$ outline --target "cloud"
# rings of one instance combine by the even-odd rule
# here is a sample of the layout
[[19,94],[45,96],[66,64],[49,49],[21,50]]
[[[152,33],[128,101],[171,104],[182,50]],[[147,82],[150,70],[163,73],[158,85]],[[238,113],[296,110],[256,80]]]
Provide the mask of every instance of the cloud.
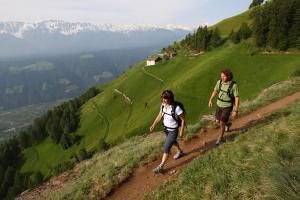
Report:
[[38,21],[48,19],[61,19],[71,21],[87,21],[99,24],[104,23],[144,23],[157,24],[174,23],[177,16],[188,12],[196,6],[202,6],[209,0],[180,0],[176,1],[170,0],[151,0],[153,1],[145,0],[65,0],[19,0],[5,0],[7,1],[0,0],[1,5],[0,10],[0,16],[2,20],[6,20],[13,21],[17,20],[26,21]]
[[197,25],[207,23],[215,23],[216,21],[225,17],[224,15],[229,16],[246,9],[251,0],[225,0],[165,0],[81,0],[0,0],[1,5],[0,10],[0,17],[1,21],[28,21],[33,22],[52,19],[64,20],[74,22],[89,22],[97,24],[103,24],[107,23],[118,24],[155,24],[159,25],[166,24],[176,24]]

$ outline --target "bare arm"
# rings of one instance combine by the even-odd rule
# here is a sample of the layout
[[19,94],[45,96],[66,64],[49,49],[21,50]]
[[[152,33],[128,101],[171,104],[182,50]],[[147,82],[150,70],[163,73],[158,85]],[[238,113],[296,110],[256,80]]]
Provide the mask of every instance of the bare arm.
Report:
[[238,118],[238,112],[240,101],[240,100],[239,96],[236,96],[235,98],[235,102],[234,109],[232,115],[232,116],[234,119]]
[[182,137],[183,137],[184,133],[185,125],[185,116],[183,112],[179,117],[180,117],[181,121],[181,126],[179,132],[179,136]]
[[155,120],[150,128],[150,132],[154,132],[153,131],[157,125],[160,121],[162,117],[163,113],[161,110],[160,111]]
[[214,90],[211,95],[208,106],[211,107],[212,107],[212,102],[214,98],[217,94],[217,91]]

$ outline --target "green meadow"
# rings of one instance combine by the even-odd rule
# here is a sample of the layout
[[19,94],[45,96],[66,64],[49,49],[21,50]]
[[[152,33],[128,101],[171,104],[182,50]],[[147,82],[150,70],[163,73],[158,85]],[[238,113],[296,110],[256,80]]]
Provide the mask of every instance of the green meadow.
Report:
[[223,20],[216,24],[211,27],[211,29],[213,29],[217,27],[219,29],[222,36],[228,36],[231,32],[232,30],[237,31],[243,23],[250,23],[249,15],[250,17],[250,11],[247,11],[240,14]]
[[[43,194],[39,199],[84,199],[88,197],[90,199],[97,199],[105,197],[115,188],[130,176],[135,168],[142,165],[150,161],[154,158],[161,154],[161,148],[164,142],[165,138],[163,133],[160,132],[149,135],[148,137],[135,136],[111,148],[107,151],[97,154],[87,161],[79,163],[73,172],[76,176],[72,179],[62,185],[57,192],[50,191]],[[300,77],[296,77],[273,85],[270,87],[263,90],[263,91],[258,97],[251,101],[243,102],[240,109],[245,112],[255,109],[259,106],[263,106],[268,104],[271,102],[300,90]],[[255,127],[261,130],[269,124],[269,122],[275,119],[278,121],[280,117],[284,116],[284,112],[280,112],[267,119],[264,123],[260,123]],[[161,191],[157,191],[151,196],[147,196],[150,198],[164,199],[166,195]],[[236,141],[235,143],[235,148],[232,149],[233,152],[240,150]],[[172,198],[175,196],[178,189],[174,189],[170,186],[169,190],[174,190]],[[183,197],[189,199],[188,192]],[[256,144],[257,148],[263,143],[260,142]],[[231,155],[235,160],[240,158],[238,156],[236,159],[235,155]],[[192,199],[198,199],[194,196],[197,194],[192,194]],[[217,155],[215,155],[214,160],[218,159]],[[219,153],[221,150],[213,150]],[[195,168],[194,170],[202,170],[202,168],[200,169]],[[237,140],[242,141],[244,137]],[[227,141],[230,145],[233,142]],[[223,168],[222,164],[220,164],[220,168]],[[188,139],[190,134],[185,137]],[[299,107],[291,107],[296,109]],[[271,129],[269,125],[267,129]],[[224,159],[223,155],[220,159]],[[189,172],[192,176],[193,172]],[[187,187],[185,191],[189,191]],[[180,195],[178,197],[183,198]],[[243,151],[244,147],[241,148]]]
[[[237,45],[227,42],[218,48],[196,57],[190,57],[188,53],[180,50],[177,57],[150,67],[145,67],[146,61],[141,61],[113,81],[98,88],[104,91],[93,98],[84,105],[81,110],[80,128],[75,133],[83,137],[79,144],[65,150],[59,145],[53,144],[49,138],[40,144],[27,149],[22,153],[24,161],[21,172],[41,171],[44,176],[49,177],[53,175],[51,169],[64,161],[68,161],[73,154],[78,153],[80,149],[85,148],[89,151],[97,151],[108,145],[113,146],[133,136],[142,135],[147,132],[158,112],[161,103],[160,94],[164,89],[170,89],[174,91],[176,99],[185,105],[188,125],[197,123],[203,114],[213,114],[213,109],[208,109],[207,105],[209,97],[219,77],[220,70],[224,68],[232,69],[240,90],[241,100],[245,102],[253,100],[266,88],[274,84],[288,79],[300,69],[300,59],[298,54],[279,54],[265,55],[258,52],[262,50],[253,47],[250,40]],[[224,36],[234,27],[249,19],[249,12],[244,13],[216,24]],[[134,102],[131,104],[119,93],[115,89],[123,93]],[[158,77],[162,82],[153,77]]]
[[247,130],[241,130],[238,136],[234,138],[230,138],[222,145],[195,159],[185,168],[176,181],[170,182],[163,189],[159,189],[152,193],[147,195],[145,199],[153,200],[156,199],[190,199],[216,199],[220,200],[235,199],[284,199],[295,200],[300,198],[300,152],[299,148],[300,142],[300,116],[299,112],[300,108],[300,101],[298,101],[283,109],[262,120],[255,126]]
[[[88,150],[97,149],[104,141],[108,144],[115,144],[120,142],[131,136],[144,134],[148,129],[159,110],[160,102],[160,93],[165,89],[170,89],[174,91],[176,99],[184,103],[187,111],[187,120],[188,124],[192,124],[198,121],[199,117],[205,114],[211,114],[214,110],[208,110],[207,105],[208,99],[215,84],[219,77],[219,71],[224,68],[230,68],[234,73],[235,79],[239,85],[241,100],[248,101],[255,98],[263,89],[268,87],[277,82],[285,80],[292,76],[298,70],[300,70],[300,59],[298,55],[288,55],[282,54],[274,55],[252,54],[256,50],[247,42],[238,45],[234,45],[228,42],[219,48],[198,57],[190,57],[183,52],[173,59],[151,67],[146,67],[146,71],[164,80],[163,83],[152,77],[144,73],[143,69],[145,62],[140,62],[114,81],[101,87],[103,92],[89,101],[82,107],[80,127],[77,131],[77,134],[82,136],[81,143],[70,148],[64,151],[59,145],[52,144],[50,140],[46,140],[41,144],[26,150],[23,154],[27,158],[22,170],[24,172],[34,170],[41,170],[45,175],[49,176],[49,170],[46,166],[52,167],[63,161],[68,159],[72,154],[77,152],[83,147]],[[133,103],[131,106],[122,96],[113,89],[117,89],[124,93],[132,99]],[[38,154],[37,159],[31,158],[33,154]]]

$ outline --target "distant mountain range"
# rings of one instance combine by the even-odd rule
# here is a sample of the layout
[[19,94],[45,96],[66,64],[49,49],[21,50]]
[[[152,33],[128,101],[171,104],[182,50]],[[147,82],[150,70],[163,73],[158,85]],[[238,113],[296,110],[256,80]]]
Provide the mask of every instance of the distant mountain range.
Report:
[[0,58],[11,58],[23,56],[50,55],[57,55],[69,53],[75,53],[101,50],[108,49],[137,48],[141,47],[154,46],[162,47],[182,38],[193,29],[179,25],[154,26],[144,25],[113,25],[109,24],[101,25],[96,25],[89,23],[71,23],[63,21],[51,20],[37,23],[15,22],[0,22]]
[[93,52],[73,54],[54,56],[38,57],[23,59],[13,59],[6,61],[0,61],[0,111],[33,104],[56,101],[60,99],[69,98],[80,95],[88,88],[94,85],[99,85],[111,81],[124,71],[129,67],[154,52],[155,47],[147,47],[143,48],[116,49],[106,50],[101,50]]

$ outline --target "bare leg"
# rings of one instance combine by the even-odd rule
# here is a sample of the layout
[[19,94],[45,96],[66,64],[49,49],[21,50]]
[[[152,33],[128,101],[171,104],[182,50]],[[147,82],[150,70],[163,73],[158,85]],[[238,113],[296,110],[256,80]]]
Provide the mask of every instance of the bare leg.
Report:
[[169,154],[165,153],[164,152],[161,163],[159,166],[163,167],[165,164],[168,158]]
[[220,122],[220,134],[218,139],[216,143],[217,144],[219,144],[223,138],[223,137],[225,130],[225,122],[221,121]]

